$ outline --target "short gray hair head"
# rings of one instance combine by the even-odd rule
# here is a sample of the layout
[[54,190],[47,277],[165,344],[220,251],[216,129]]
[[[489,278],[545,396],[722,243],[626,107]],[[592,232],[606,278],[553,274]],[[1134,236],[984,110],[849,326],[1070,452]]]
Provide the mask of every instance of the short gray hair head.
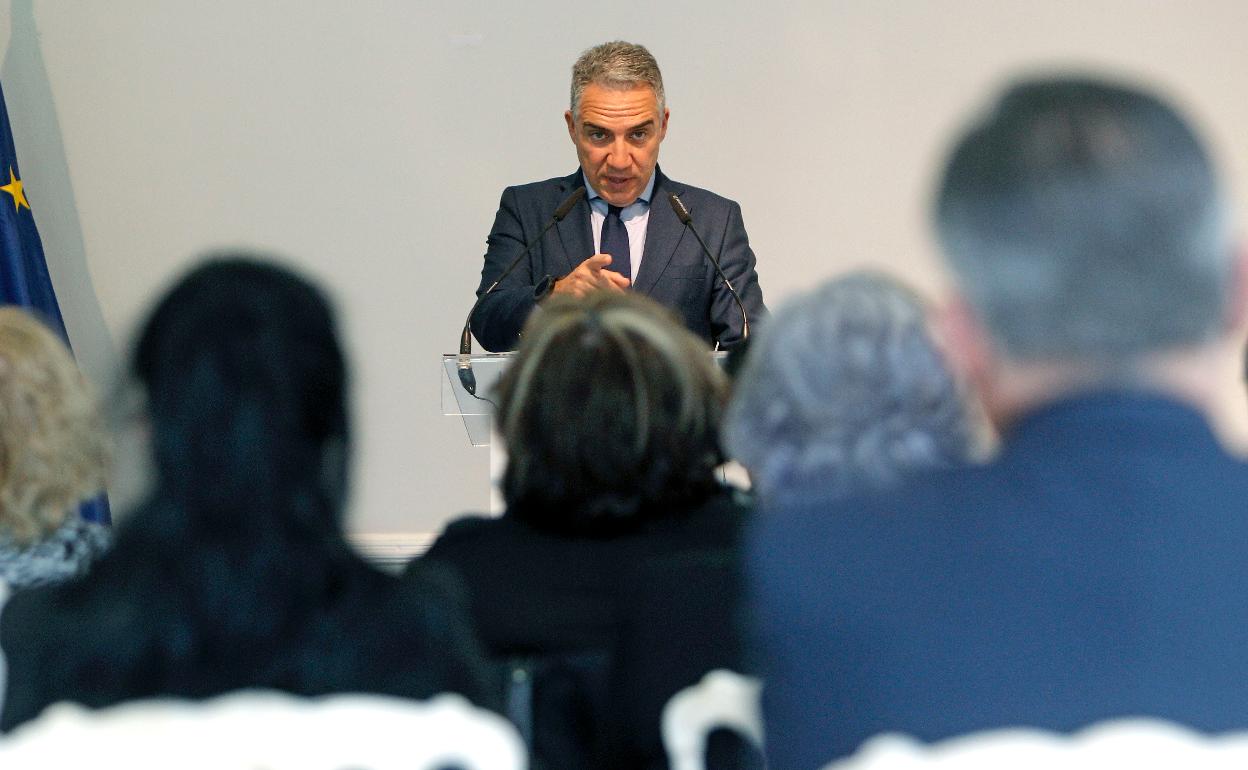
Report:
[[592,83],[608,88],[621,89],[644,85],[650,86],[656,97],[660,114],[666,109],[664,87],[660,70],[656,60],[644,46],[621,41],[613,41],[595,46],[583,52],[573,66],[572,73],[570,106],[573,116],[578,118],[581,99],[585,87]]
[[942,247],[972,308],[1007,356],[1019,360],[1072,360],[1127,366],[1144,354],[1204,342],[1220,331],[1228,298],[1234,251],[1228,214],[1212,165],[1195,133],[1173,109],[1153,95],[1132,88],[1091,79],[1069,77],[1024,81],[1007,90],[985,116],[970,127],[951,152],[938,193],[934,216]]
[[969,459],[972,441],[966,406],[959,388],[929,332],[924,308],[915,294],[891,278],[878,273],[860,272],[843,276],[786,303],[761,330],[748,353],[725,419],[724,444],[730,455],[748,468],[759,496],[765,501],[790,485],[814,484],[839,496],[889,486],[918,470],[956,465]]

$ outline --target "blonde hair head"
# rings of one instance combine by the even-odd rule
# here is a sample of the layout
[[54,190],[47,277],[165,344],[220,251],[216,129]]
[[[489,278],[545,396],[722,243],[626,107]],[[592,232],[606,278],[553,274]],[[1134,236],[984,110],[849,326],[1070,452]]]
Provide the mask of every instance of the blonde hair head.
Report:
[[57,529],[77,504],[103,490],[108,458],[108,436],[92,390],[64,343],[49,328],[26,312],[14,307],[0,307],[0,537],[27,544]]

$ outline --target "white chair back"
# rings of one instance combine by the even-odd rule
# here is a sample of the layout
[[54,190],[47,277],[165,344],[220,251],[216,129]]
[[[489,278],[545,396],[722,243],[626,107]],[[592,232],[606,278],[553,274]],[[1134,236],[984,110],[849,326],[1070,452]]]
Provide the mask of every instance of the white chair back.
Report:
[[706,674],[699,683],[677,692],[664,707],[661,718],[661,734],[671,770],[704,770],[707,739],[715,728],[731,729],[750,740],[762,752],[764,739],[760,701],[761,683],[758,679],[723,669],[717,669]]
[[269,691],[243,691],[200,702],[170,699],[137,701],[94,712],[68,702],[53,706],[37,719],[0,740],[0,768],[7,770],[170,770],[343,770],[434,770],[448,765],[477,770],[523,770],[527,765],[525,747],[513,728],[501,717],[477,708],[457,695],[440,695],[424,703],[374,695],[336,695],[309,699]]
[[1248,767],[1248,731],[1209,736],[1172,722],[1147,718],[1123,718],[1098,723],[1069,735],[1030,728],[1007,728],[974,733],[926,745],[910,736],[893,733],[879,735],[865,742],[855,754],[825,766],[824,770],[1015,770],[1100,770],[1125,767],[1135,770],[1241,770]]

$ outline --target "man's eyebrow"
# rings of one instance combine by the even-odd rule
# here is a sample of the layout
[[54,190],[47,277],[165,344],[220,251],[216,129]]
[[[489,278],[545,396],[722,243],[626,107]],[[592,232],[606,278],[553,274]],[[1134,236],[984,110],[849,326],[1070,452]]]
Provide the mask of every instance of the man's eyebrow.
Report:
[[[582,121],[583,131],[601,131],[605,133],[613,133],[608,129],[588,121]],[[628,128],[625,133],[630,132],[643,128],[653,127],[656,121],[653,117],[640,123]]]

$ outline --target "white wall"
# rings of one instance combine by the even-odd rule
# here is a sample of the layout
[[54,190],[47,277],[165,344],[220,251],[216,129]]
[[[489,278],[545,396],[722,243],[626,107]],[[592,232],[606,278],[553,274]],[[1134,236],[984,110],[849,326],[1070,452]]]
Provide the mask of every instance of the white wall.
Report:
[[[209,246],[246,245],[280,252],[327,285],[340,305],[355,369],[358,448],[353,531],[398,537],[435,531],[454,512],[485,507],[486,451],[468,448],[461,425],[440,415],[438,355],[452,350],[475,286],[498,195],[504,185],[569,173],[576,163],[562,124],[569,66],[582,48],[615,36],[648,44],[664,68],[673,121],[661,157],[668,174],[717,190],[742,202],[769,304],[853,264],[883,265],[934,294],[942,288],[925,219],[929,185],[950,133],[995,84],[1018,70],[1074,65],[1143,75],[1178,95],[1205,126],[1236,190],[1248,179],[1247,4],[1239,0],[957,0],[829,0],[794,3],[636,2],[627,4],[285,0],[13,0],[8,14],[0,3],[0,42],[10,41],[0,71],[28,189],[75,346],[92,376],[109,379],[135,323],[156,291]],[[1243,423],[1240,387],[1228,367],[1225,383],[1229,415]]]

